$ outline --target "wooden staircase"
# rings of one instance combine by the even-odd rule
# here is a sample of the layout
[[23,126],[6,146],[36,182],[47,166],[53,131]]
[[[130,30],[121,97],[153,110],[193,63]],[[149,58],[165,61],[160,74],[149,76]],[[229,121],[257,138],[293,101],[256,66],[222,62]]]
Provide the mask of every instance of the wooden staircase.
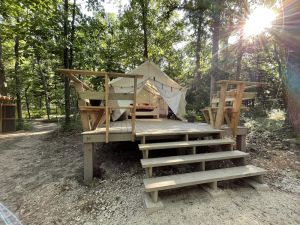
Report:
[[[221,138],[221,132],[220,135],[213,135],[211,140],[204,136],[204,140],[188,140],[188,136],[185,136],[184,141],[150,143],[145,143],[145,139],[141,139],[143,143],[139,144],[139,148],[143,153],[143,159],[141,159],[141,165],[146,171],[147,178],[143,180],[145,192],[150,194],[153,203],[158,203],[158,191],[200,184],[204,184],[212,191],[216,191],[218,182],[221,181],[243,178],[248,178],[244,181],[254,187],[256,187],[263,183],[262,176],[267,172],[263,169],[250,165],[246,165],[246,158],[250,154],[233,149],[234,140],[227,138]],[[197,165],[197,172],[193,172],[166,176],[153,177],[153,167],[157,170],[162,167],[169,166],[186,165],[191,164]],[[216,164],[220,166],[220,162],[224,160],[230,160],[232,167],[207,170],[206,166],[208,162]],[[167,151],[172,152],[172,156],[163,157],[149,158],[149,152],[154,151]],[[188,154],[180,155],[175,154],[179,151],[171,151],[171,149],[179,149],[186,149]],[[206,152],[202,151],[205,146]]]

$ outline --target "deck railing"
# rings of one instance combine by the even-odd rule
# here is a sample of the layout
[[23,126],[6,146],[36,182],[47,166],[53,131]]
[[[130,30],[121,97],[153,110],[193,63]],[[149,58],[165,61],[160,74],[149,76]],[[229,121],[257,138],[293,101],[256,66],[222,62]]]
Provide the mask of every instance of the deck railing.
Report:
[[[135,129],[136,107],[137,85],[137,79],[144,77],[138,74],[129,74],[110,72],[90,71],[86,70],[58,69],[57,72],[66,76],[73,81],[75,89],[77,93],[81,119],[82,126],[84,131],[95,130],[99,124],[105,123],[105,142],[108,143],[109,142],[109,138],[110,116],[112,109],[128,109],[131,111],[132,141],[134,141],[135,137]],[[134,80],[133,93],[111,93],[109,86],[109,79],[112,78],[118,78],[116,77],[130,78]],[[95,91],[77,77],[78,75],[83,76],[94,76],[103,77],[105,82],[104,85],[104,91]],[[117,106],[112,106],[109,102],[113,100],[132,100],[133,102],[132,106],[123,107]],[[90,104],[90,100],[99,100],[104,101],[104,105],[97,106],[93,106]]]

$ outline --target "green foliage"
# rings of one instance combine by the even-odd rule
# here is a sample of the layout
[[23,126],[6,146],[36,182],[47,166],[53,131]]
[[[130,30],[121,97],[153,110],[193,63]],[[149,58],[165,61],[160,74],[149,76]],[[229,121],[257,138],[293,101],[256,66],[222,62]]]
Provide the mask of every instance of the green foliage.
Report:
[[30,131],[34,129],[32,122],[30,121],[25,120],[23,123],[23,130],[28,131]]
[[75,118],[76,119],[70,120],[72,121],[68,124],[63,123],[63,121],[59,124],[61,124],[61,126],[58,130],[57,133],[64,133],[64,135],[71,135],[80,133],[82,130],[82,128],[80,120]]
[[[48,101],[50,109],[50,114],[64,114],[64,90],[63,77],[55,74],[55,70],[63,66],[64,47],[67,42],[67,48],[72,48],[74,54],[73,67],[77,69],[100,70],[120,72],[125,72],[134,68],[144,61],[144,32],[146,33],[149,58],[159,65],[165,72],[188,89],[186,98],[188,110],[195,110],[197,116],[201,115],[201,109],[209,104],[209,98],[211,70],[212,29],[216,10],[221,12],[219,61],[217,71],[218,79],[235,79],[237,71],[237,55],[242,52],[240,79],[266,82],[270,85],[260,90],[255,110],[251,109],[246,116],[265,115],[273,108],[284,108],[283,100],[285,76],[285,51],[276,41],[276,36],[271,32],[252,38],[240,40],[233,44],[229,44],[229,36],[241,36],[241,27],[248,12],[248,1],[243,2],[227,0],[203,0],[199,1],[193,0],[182,1],[176,0],[131,0],[128,5],[120,6],[118,15],[106,12],[102,5],[102,1],[90,0],[85,1],[90,13],[84,14],[78,0],[76,6],[69,0],[68,30],[72,29],[72,13],[75,9],[74,34],[74,41],[69,35],[66,39],[63,32],[64,12],[64,1],[34,0],[6,0],[0,2],[0,24],[2,52],[2,60],[4,65],[9,94],[15,96],[20,91],[24,114],[28,117],[39,118],[46,116],[46,102]],[[103,86],[103,78],[84,78],[87,83],[96,90],[101,90]],[[19,53],[20,57],[20,65],[16,75],[15,71],[15,56],[14,47],[16,36],[20,39]],[[77,113],[75,92],[71,90],[71,114]],[[15,84],[17,75],[20,80],[20,85]],[[258,4],[265,1],[254,1]],[[146,32],[143,24],[147,27]]]

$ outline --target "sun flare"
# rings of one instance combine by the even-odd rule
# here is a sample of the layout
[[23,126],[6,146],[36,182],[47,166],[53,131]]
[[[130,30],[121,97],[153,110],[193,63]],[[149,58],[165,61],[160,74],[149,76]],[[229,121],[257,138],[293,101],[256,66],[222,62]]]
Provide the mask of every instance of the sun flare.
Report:
[[273,22],[276,16],[274,11],[265,7],[257,7],[248,17],[245,24],[243,28],[243,31],[246,37],[254,36],[258,35],[266,30],[266,29],[271,28]]

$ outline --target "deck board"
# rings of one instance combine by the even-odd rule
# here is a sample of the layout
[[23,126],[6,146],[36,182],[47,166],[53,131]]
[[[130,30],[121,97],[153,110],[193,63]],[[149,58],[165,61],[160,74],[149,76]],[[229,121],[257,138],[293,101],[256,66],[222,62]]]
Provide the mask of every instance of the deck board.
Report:
[[251,165],[236,167],[221,169],[212,170],[197,172],[182,174],[166,176],[151,178],[144,179],[145,191],[148,192],[170,189],[187,186],[224,180],[228,180],[247,177],[262,175],[266,173],[264,169],[256,167]]
[[[205,133],[206,132],[216,133],[220,131],[220,130],[212,128],[209,124],[203,123],[190,123],[182,121],[176,120],[163,119],[136,119],[136,136],[140,136],[152,134],[154,135],[168,133],[173,134],[177,134],[193,132]],[[119,121],[111,122],[109,130],[110,133],[131,133],[131,120],[125,120],[123,121]],[[100,134],[105,133],[105,126],[102,126],[93,131],[88,131],[82,133],[84,134]]]
[[162,149],[179,148],[196,147],[200,146],[225,145],[230,145],[234,144],[234,140],[227,138],[226,139],[222,139],[206,140],[187,141],[171,142],[150,143],[148,144],[139,144],[139,149],[142,150],[157,150]]
[[237,150],[235,151],[226,151],[220,152],[204,153],[192,155],[181,155],[165,157],[155,158],[141,159],[141,163],[143,168],[156,167],[173,165],[177,165],[191,163],[204,162],[229,159],[248,157],[249,153],[242,152]]

